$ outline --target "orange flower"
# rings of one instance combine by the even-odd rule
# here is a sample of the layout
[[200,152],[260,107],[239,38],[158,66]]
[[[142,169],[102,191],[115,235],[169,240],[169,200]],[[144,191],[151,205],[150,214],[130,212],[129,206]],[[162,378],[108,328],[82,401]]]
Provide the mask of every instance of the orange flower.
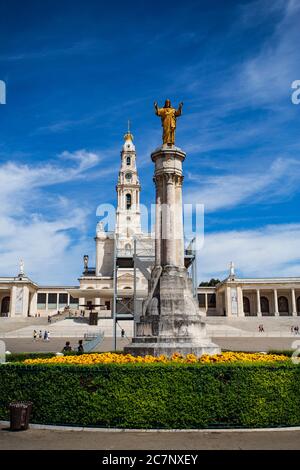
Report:
[[205,364],[212,363],[252,362],[261,362],[265,363],[279,361],[286,361],[290,359],[287,356],[258,353],[224,352],[220,354],[212,355],[204,354],[199,357],[193,354],[187,354],[186,357],[177,352],[172,355],[171,358],[167,358],[164,354],[157,357],[149,355],[143,356],[133,356],[129,354],[125,355],[107,352],[109,353],[97,353],[77,355],[59,356],[44,359],[40,358],[34,359],[26,359],[23,363],[30,364],[70,364],[83,365],[106,364],[114,363],[116,364],[139,363],[144,363],[148,364],[155,363],[161,363],[165,364],[178,363],[188,364],[195,363]]

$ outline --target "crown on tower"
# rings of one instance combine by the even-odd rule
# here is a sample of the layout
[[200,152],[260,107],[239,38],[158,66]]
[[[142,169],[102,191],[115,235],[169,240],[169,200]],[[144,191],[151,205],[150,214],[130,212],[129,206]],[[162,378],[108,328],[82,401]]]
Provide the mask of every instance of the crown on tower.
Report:
[[130,131],[130,122],[128,119],[128,128],[127,132],[124,136],[124,140],[126,141],[130,140],[131,142],[135,139],[134,138],[131,132]]

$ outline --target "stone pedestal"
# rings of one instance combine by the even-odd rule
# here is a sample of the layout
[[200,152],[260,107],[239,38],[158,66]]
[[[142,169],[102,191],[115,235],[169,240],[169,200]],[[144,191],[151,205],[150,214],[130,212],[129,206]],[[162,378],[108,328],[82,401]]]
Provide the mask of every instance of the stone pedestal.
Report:
[[162,354],[169,356],[176,352],[186,355],[190,353],[201,355],[205,353],[214,354],[220,352],[220,348],[207,337],[205,324],[201,319],[198,305],[192,294],[191,283],[184,265],[184,247],[182,201],[182,164],[186,153],[174,146],[164,145],[150,156],[155,164],[155,171],[154,180],[156,188],[155,266],[152,272],[148,297],[144,304],[143,314],[136,326],[136,335],[129,346],[125,348],[126,352],[136,355],[152,354],[156,356]]

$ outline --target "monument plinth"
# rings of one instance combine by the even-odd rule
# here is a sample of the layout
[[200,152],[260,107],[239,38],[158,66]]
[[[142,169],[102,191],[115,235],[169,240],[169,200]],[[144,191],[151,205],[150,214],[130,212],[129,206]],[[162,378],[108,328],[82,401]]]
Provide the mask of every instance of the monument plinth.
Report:
[[185,355],[191,353],[201,356],[203,353],[215,354],[220,352],[220,348],[207,337],[205,323],[202,321],[197,303],[193,296],[191,288],[191,282],[184,264],[184,245],[182,199],[182,187],[183,181],[182,164],[186,156],[184,152],[173,144],[166,143],[161,147],[151,154],[151,158],[155,165],[154,181],[156,190],[155,245],[155,265],[152,271],[148,299],[144,302],[143,314],[136,326],[136,335],[129,346],[125,348],[125,352],[137,355],[144,355],[149,354],[157,356],[163,354],[171,356],[175,351]]

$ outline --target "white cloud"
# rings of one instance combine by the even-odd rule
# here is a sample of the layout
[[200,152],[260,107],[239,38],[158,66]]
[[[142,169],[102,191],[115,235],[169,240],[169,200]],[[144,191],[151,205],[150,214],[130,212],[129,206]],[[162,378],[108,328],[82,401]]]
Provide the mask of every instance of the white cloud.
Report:
[[228,209],[243,203],[257,203],[267,200],[277,201],[279,196],[282,198],[291,195],[293,191],[298,190],[298,184],[300,173],[300,162],[289,158],[276,158],[268,169],[263,167],[251,172],[246,173],[239,169],[239,173],[228,174],[215,176],[209,176],[204,179],[203,176],[191,176],[192,182],[197,182],[198,186],[187,190],[184,199],[186,203],[200,203],[205,205],[205,212],[212,212],[221,209]]
[[247,26],[251,25],[256,26],[262,19],[266,20],[270,14],[275,12],[280,14],[280,18],[277,22],[275,27],[273,33],[268,36],[260,50],[255,56],[246,60],[242,65],[237,67],[234,79],[234,81],[230,80],[228,87],[223,87],[223,92],[233,94],[233,89],[235,97],[239,96],[243,104],[253,104],[266,105],[271,108],[276,107],[281,99],[287,100],[290,94],[290,87],[292,82],[298,78],[299,70],[300,50],[297,46],[300,38],[299,24],[300,16],[300,3],[293,0],[276,0],[270,7],[270,2],[266,1],[250,3],[245,8],[242,17],[242,24]]
[[74,162],[78,163],[78,167],[76,170],[77,173],[80,173],[95,166],[100,162],[100,158],[99,154],[93,152],[89,152],[84,149],[83,149],[73,152],[66,151],[62,152],[61,157],[62,158],[68,160],[74,161]]
[[[99,154],[83,150],[79,150],[73,153],[65,151],[60,156],[59,163],[34,166],[9,162],[0,167],[0,264],[0,275],[16,275],[20,257],[25,260],[27,274],[38,283],[64,283],[67,279],[72,282],[76,282],[76,274],[80,274],[81,257],[88,242],[85,233],[86,219],[89,212],[80,206],[76,202],[58,194],[50,198],[45,191],[53,184],[66,183],[82,178],[86,178],[86,170],[96,167],[100,160]],[[66,161],[72,162],[73,166],[66,166]]]
[[100,42],[92,39],[91,40],[86,40],[80,41],[72,43],[68,46],[55,49],[43,48],[45,49],[40,48],[37,50],[25,50],[18,53],[9,55],[9,54],[0,56],[0,61],[16,61],[37,60],[61,57],[92,54],[104,54],[111,50],[111,42],[104,40]]
[[237,269],[237,275],[241,277],[275,277],[296,276],[300,277],[300,224],[285,224],[283,225],[275,225],[265,226],[258,229],[248,230],[236,230],[213,233],[206,234],[203,248],[198,255],[198,275],[199,281],[216,277],[223,279],[228,276],[228,269],[230,261],[234,261]]

